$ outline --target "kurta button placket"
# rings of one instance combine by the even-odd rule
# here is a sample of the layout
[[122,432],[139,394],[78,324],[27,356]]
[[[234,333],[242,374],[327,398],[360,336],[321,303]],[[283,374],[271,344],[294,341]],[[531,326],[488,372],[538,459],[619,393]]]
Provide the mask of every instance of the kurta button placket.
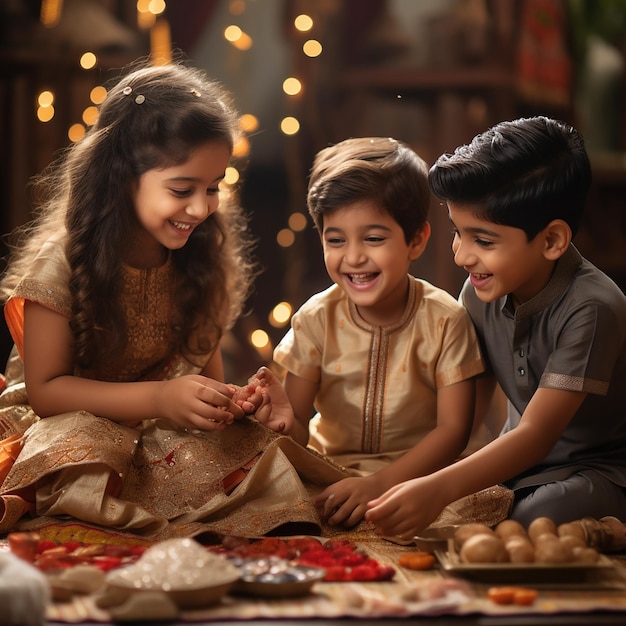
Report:
[[529,370],[528,365],[528,355],[529,325],[530,321],[527,317],[526,319],[516,320],[513,338],[512,353],[516,385],[520,391],[526,392],[529,391],[529,386],[530,382],[528,374]]
[[516,384],[519,389],[527,389],[529,384],[527,354],[526,348],[519,347],[513,350],[513,364],[516,374]]

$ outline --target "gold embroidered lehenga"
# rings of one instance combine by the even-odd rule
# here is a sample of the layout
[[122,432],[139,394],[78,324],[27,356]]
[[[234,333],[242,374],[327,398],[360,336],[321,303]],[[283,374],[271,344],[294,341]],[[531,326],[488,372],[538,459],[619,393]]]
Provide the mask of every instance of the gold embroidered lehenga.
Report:
[[[258,536],[291,524],[309,533],[319,531],[320,521],[310,496],[321,488],[347,475],[341,468],[296,444],[288,437],[279,435],[250,419],[239,420],[222,432],[187,432],[162,419],[146,420],[136,429],[81,411],[39,419],[28,404],[20,355],[23,338],[23,302],[28,298],[69,317],[68,269],[60,242],[48,243],[5,307],[6,319],[16,344],[6,369],[7,388],[0,397],[0,438],[8,442],[6,449],[16,451],[8,437],[24,435],[15,461],[5,454],[7,474],[0,486],[0,532],[33,527],[44,518],[71,519],[154,538],[182,535],[190,536],[205,532],[242,536]],[[168,319],[171,294],[171,262],[150,271],[125,267],[124,304],[128,319],[129,335],[127,351],[103,371],[79,372],[82,376],[113,381],[153,380],[200,372],[200,368],[189,363],[171,348]]]

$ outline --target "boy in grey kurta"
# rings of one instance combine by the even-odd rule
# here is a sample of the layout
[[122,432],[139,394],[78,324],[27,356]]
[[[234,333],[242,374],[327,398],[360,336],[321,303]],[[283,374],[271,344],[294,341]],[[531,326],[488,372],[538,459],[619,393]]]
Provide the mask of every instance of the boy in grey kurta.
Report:
[[591,169],[582,138],[572,127],[543,116],[499,124],[451,154],[440,157],[428,174],[433,193],[446,201],[454,232],[453,249],[455,262],[470,274],[460,296],[476,327],[491,375],[480,380],[477,407],[484,406],[485,395],[498,382],[509,398],[509,417],[499,437],[470,457],[426,477],[403,483],[371,503],[367,516],[383,534],[411,535],[428,525],[448,502],[499,481],[513,488],[516,495],[511,517],[527,525],[536,517],[548,516],[558,524],[585,517],[613,516],[626,520],[626,297],[615,283],[580,255],[571,242],[578,229],[591,179]]
[[555,389],[585,393],[584,399],[553,447],[541,461],[504,483],[515,491],[516,497],[512,516],[527,525],[534,517],[545,516],[554,519],[592,517],[615,515],[626,521],[626,391],[626,297],[604,273],[580,256],[575,247],[571,246],[558,262],[553,275],[546,287],[531,300],[514,309],[510,296],[486,304],[479,299],[468,280],[461,297],[475,324],[489,363],[508,399],[509,413],[502,434],[515,429],[538,388]]

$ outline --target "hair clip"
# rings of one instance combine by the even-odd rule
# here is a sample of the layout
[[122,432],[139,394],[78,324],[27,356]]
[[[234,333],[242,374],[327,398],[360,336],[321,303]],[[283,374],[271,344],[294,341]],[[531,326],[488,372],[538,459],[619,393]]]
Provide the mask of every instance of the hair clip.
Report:
[[201,93],[197,90],[195,88],[191,88],[190,91],[192,94],[199,98],[200,96],[201,98]]
[[[139,105],[143,104],[145,101],[145,96],[141,94],[138,94],[134,99],[135,103]],[[133,89],[129,86],[125,86],[122,91],[123,95],[127,96],[131,94]]]

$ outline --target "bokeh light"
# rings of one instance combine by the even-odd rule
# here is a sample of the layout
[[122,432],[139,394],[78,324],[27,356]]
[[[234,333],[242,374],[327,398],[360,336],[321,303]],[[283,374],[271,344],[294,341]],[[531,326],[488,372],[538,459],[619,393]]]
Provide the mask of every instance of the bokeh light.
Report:
[[243,32],[239,26],[233,25],[229,25],[224,31],[224,38],[228,41],[232,43],[238,40],[242,36]]
[[291,304],[283,301],[274,306],[268,317],[269,324],[277,328],[284,327],[289,321],[293,312],[293,308]]
[[96,122],[99,113],[97,107],[91,106],[86,108],[83,112],[82,117],[83,122],[88,126],[92,126]]
[[44,122],[49,122],[53,118],[55,114],[55,110],[53,106],[49,105],[44,107],[38,107],[37,112],[37,117],[39,121]]
[[277,235],[276,239],[278,244],[282,247],[290,247],[295,241],[295,235],[291,229],[286,228],[280,230]]
[[244,51],[249,49],[252,45],[252,38],[237,25],[228,25],[224,31],[224,38],[238,49]]
[[243,114],[240,118],[240,127],[243,132],[250,133],[254,132],[258,129],[259,123],[258,118],[251,114]]
[[90,94],[90,98],[91,102],[97,105],[102,103],[105,99],[107,95],[107,91],[105,87],[101,86],[96,86],[91,90]]
[[39,121],[44,122],[48,122],[53,119],[55,112],[53,105],[55,97],[53,92],[44,89],[37,97],[37,105],[38,105],[36,114]]
[[303,45],[303,51],[307,56],[311,57],[315,57],[319,56],[322,52],[322,46],[320,42],[316,40],[312,39],[306,41]]
[[83,69],[91,69],[95,67],[97,63],[97,59],[96,55],[92,52],[86,52],[81,55],[79,63]]
[[267,332],[261,329],[255,329],[250,335],[250,342],[255,348],[260,349],[266,348],[270,343],[269,334],[268,336]]
[[313,25],[313,20],[309,15],[301,14],[296,17],[294,21],[294,25],[297,30],[301,32],[306,32],[312,29]]
[[150,0],[148,3],[148,11],[154,15],[160,15],[164,12],[166,8],[166,4],[164,0]]
[[293,135],[298,133],[300,129],[300,123],[295,117],[289,116],[284,118],[281,122],[280,127],[282,132],[287,135]]
[[37,102],[40,107],[49,107],[53,105],[54,99],[54,93],[48,90],[44,90],[39,94],[37,98]]
[[71,126],[68,131],[68,137],[72,142],[76,142],[80,140],[84,137],[86,131],[85,127],[81,124],[78,123]]
[[233,166],[228,166],[225,171],[224,182],[229,185],[233,185],[237,183],[240,177],[239,171]]
[[293,77],[288,77],[290,78],[285,79],[283,83],[283,91],[288,95],[296,95],[300,93],[302,89],[302,84],[297,78]]
[[295,212],[290,215],[288,222],[290,229],[297,232],[304,230],[308,224],[306,215],[300,212]]

